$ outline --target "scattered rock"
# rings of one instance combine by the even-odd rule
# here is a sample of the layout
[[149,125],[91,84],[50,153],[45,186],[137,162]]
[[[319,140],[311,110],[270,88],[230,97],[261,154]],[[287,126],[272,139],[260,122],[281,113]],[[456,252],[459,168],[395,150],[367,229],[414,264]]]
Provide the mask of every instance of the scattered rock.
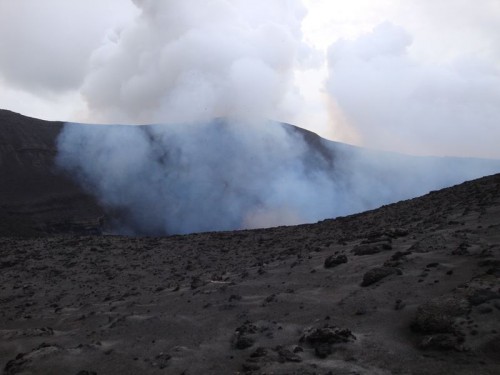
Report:
[[22,373],[24,373],[25,366],[34,360],[40,358],[44,358],[58,353],[62,351],[63,349],[57,345],[53,345],[45,343],[39,344],[39,346],[28,353],[19,353],[14,360],[8,361],[4,368],[3,375],[12,375]]
[[279,346],[276,348],[276,352],[277,352],[279,356],[279,360],[277,360],[281,363],[288,362],[294,362],[299,363],[297,362],[302,362],[302,358],[300,356],[288,349]]
[[397,274],[401,274],[401,271],[396,268],[390,267],[378,267],[370,270],[364,274],[362,283],[361,284],[363,287],[371,285],[386,277],[390,275]]
[[167,353],[161,352],[155,358],[155,362],[157,366],[161,369],[163,369],[167,367],[168,363],[172,357],[171,355]]
[[258,365],[254,363],[250,363],[246,362],[242,364],[242,367],[243,371],[250,372],[256,371],[260,370],[261,367]]
[[453,255],[463,256],[468,255],[470,254],[468,250],[469,244],[465,242],[463,242],[454,250],[450,253]]
[[332,347],[330,344],[324,343],[320,343],[322,344],[319,344],[314,347],[315,351],[315,355],[319,358],[323,359],[329,356],[333,351],[332,352]]
[[384,242],[380,242],[382,243],[376,243],[362,244],[355,246],[353,250],[352,249],[353,254],[358,256],[365,255],[371,255],[379,253],[383,251],[391,250],[392,248],[393,247],[389,244],[391,243]]
[[469,304],[465,300],[456,298],[440,298],[429,301],[418,307],[416,315],[411,325],[412,329],[417,332],[426,333],[453,333],[457,331],[454,324],[456,318],[466,313]]
[[445,333],[440,334],[425,336],[421,341],[419,345],[420,349],[445,350],[453,350],[462,351],[464,350],[463,345],[464,339],[460,336],[455,334]]
[[396,261],[404,259],[406,256],[411,254],[412,253],[411,251],[401,252],[402,251],[397,251],[391,256],[390,260],[392,261]]
[[238,335],[249,334],[254,334],[258,332],[258,327],[249,321],[245,321],[242,325],[235,330]]
[[256,326],[249,321],[247,321],[235,330],[235,335],[233,339],[233,344],[234,348],[241,350],[246,349],[250,347],[255,343],[255,339],[250,335],[256,334],[258,330],[257,326]]
[[241,336],[237,336],[235,342],[234,341],[234,346],[236,349],[243,350],[248,348],[252,346],[255,342],[256,341],[252,338],[248,336],[243,335]]
[[474,291],[470,296],[469,294],[468,300],[471,305],[476,306],[494,299],[498,299],[500,298],[500,294],[493,291],[489,289],[479,289]]
[[268,352],[266,348],[262,347],[258,347],[250,356],[252,358],[258,358],[266,356]]
[[348,259],[347,256],[343,255],[337,255],[339,256],[331,255],[325,259],[324,266],[326,268],[332,268],[344,263],[347,263]]
[[269,296],[265,298],[265,302],[268,303],[275,302],[276,300],[276,294],[273,294],[269,295]]
[[192,278],[191,283],[190,285],[191,289],[196,289],[201,287],[207,284],[206,283],[205,281],[204,281],[199,277],[196,276]]
[[301,340],[313,345],[317,343],[326,343],[333,344],[337,343],[348,342],[356,339],[355,337],[349,329],[342,329],[331,325],[327,325],[322,328],[318,328],[307,330],[302,337]]
[[350,342],[356,339],[356,338],[349,329],[343,329],[330,325],[326,325],[321,328],[314,328],[307,330],[301,338],[299,342],[306,342],[314,348],[316,356],[320,358],[324,358],[332,353],[332,345]]
[[409,234],[409,231],[403,228],[389,228],[389,229],[385,231],[385,234],[390,237],[394,238],[405,237]]

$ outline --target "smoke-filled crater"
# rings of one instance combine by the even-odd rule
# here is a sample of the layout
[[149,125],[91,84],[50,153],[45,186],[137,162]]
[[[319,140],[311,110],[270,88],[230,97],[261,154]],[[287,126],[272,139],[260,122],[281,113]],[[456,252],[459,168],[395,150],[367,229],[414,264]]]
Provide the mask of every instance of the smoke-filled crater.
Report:
[[422,158],[370,151],[322,139],[313,133],[290,125],[268,121],[254,122],[218,119],[206,123],[138,126],[122,125],[87,125],[67,123],[58,138],[57,166],[66,172],[85,190],[96,197],[106,212],[106,232],[133,235],[159,235],[265,227],[306,223],[354,213],[418,195],[471,178],[500,170],[500,162],[471,159],[437,158]]

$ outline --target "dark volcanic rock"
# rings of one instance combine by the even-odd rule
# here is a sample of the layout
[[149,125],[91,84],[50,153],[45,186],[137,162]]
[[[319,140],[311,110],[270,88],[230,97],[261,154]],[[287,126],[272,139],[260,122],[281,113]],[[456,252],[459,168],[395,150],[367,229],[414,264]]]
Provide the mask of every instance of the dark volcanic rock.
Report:
[[302,358],[298,355],[290,350],[282,347],[277,347],[276,350],[279,356],[279,362],[283,363],[286,362],[302,362]]
[[489,289],[479,289],[475,291],[468,297],[468,301],[469,301],[471,305],[476,306],[494,299],[498,299],[500,298],[500,294]]
[[262,347],[258,347],[250,356],[252,358],[258,358],[263,357],[267,355],[268,351],[266,348]]
[[370,270],[364,274],[363,279],[361,286],[369,286],[386,277],[393,274],[400,274],[400,272],[402,272],[395,268],[391,267],[378,267]]
[[379,253],[383,251],[391,250],[392,246],[387,242],[383,242],[379,243],[374,243],[362,244],[358,245],[352,250],[353,254],[358,256],[365,255],[371,255]]
[[331,354],[333,353],[332,347],[331,345],[326,343],[322,343],[315,346],[315,355],[319,358],[323,359],[327,357]]
[[257,326],[256,326],[249,321],[247,321],[235,330],[235,334],[233,340],[233,344],[234,348],[241,350],[246,349],[250,347],[255,343],[255,339],[251,335],[255,334],[258,330]]
[[355,340],[356,338],[349,329],[342,329],[331,325],[327,325],[321,328],[315,328],[307,330],[301,338],[301,342],[306,342],[314,348],[316,356],[323,359],[333,352],[332,346],[336,344],[345,343]]
[[456,331],[455,322],[455,318],[463,315],[467,312],[468,305],[467,301],[457,298],[439,298],[426,302],[417,309],[417,313],[411,326],[414,331],[425,333],[452,333]]
[[336,255],[331,255],[325,259],[324,266],[326,268],[332,268],[344,263],[347,263],[348,260],[346,256],[345,255],[341,255],[335,256]]
[[421,349],[446,350],[453,350],[462,351],[463,349],[462,342],[463,344],[464,338],[459,335],[447,333],[443,333],[439,334],[426,336],[422,339],[419,345]]
[[315,345],[321,343],[326,343],[331,344],[347,342],[355,340],[355,337],[349,329],[342,329],[331,325],[327,325],[322,328],[317,328],[306,331],[300,341],[304,341],[312,345]]
[[243,335],[237,337],[234,343],[234,347],[237,349],[241,350],[246,349],[252,346],[255,342],[256,341],[252,338],[248,336]]

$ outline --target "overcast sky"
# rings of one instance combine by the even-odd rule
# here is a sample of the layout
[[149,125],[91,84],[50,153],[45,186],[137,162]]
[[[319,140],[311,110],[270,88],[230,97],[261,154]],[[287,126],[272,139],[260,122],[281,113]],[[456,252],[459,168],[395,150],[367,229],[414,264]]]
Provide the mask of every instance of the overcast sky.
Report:
[[202,121],[218,116],[267,117],[296,124],[332,139],[374,148],[420,154],[500,157],[500,0],[272,0],[134,0],[0,0],[0,107],[39,118],[100,123],[139,123],[185,121]]

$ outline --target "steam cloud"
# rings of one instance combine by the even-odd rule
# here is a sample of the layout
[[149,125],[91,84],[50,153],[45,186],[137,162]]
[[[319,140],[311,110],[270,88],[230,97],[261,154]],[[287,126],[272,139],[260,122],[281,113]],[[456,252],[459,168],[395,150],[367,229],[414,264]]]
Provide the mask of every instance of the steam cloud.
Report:
[[85,80],[82,91],[91,111],[105,120],[146,123],[165,122],[203,122],[219,117],[244,118],[277,118],[282,113],[290,110],[290,101],[298,100],[291,89],[293,69],[306,63],[309,47],[303,43],[300,28],[305,11],[299,0],[256,1],[236,0],[211,0],[201,3],[197,0],[167,1],[134,1],[141,10],[141,14],[112,40],[94,53],[91,62],[92,67]]
[[[95,195],[115,219],[113,230],[120,233],[139,234],[162,234],[260,227],[310,222],[369,209],[385,203],[414,196],[461,181],[500,170],[499,162],[450,159],[422,159],[366,151],[322,140],[294,128],[265,120],[291,111],[300,101],[291,84],[294,69],[306,66],[312,53],[301,40],[300,25],[305,13],[299,1],[291,0],[269,1],[221,0],[200,2],[196,0],[170,1],[136,0],[142,12],[133,22],[93,54],[91,70],[85,77],[82,92],[92,112],[104,121],[114,121],[170,124],[145,126],[85,126],[67,123],[59,139],[58,165],[76,177],[82,186]],[[390,28],[384,32],[391,37],[380,53],[400,56],[408,40],[404,33]],[[343,99],[354,92],[346,89],[348,80],[333,77],[332,90]],[[342,75],[342,67],[349,72],[347,64],[342,65],[343,47],[338,46],[331,51],[331,62]],[[349,100],[340,100],[350,115]],[[347,45],[347,56],[353,55]]]

